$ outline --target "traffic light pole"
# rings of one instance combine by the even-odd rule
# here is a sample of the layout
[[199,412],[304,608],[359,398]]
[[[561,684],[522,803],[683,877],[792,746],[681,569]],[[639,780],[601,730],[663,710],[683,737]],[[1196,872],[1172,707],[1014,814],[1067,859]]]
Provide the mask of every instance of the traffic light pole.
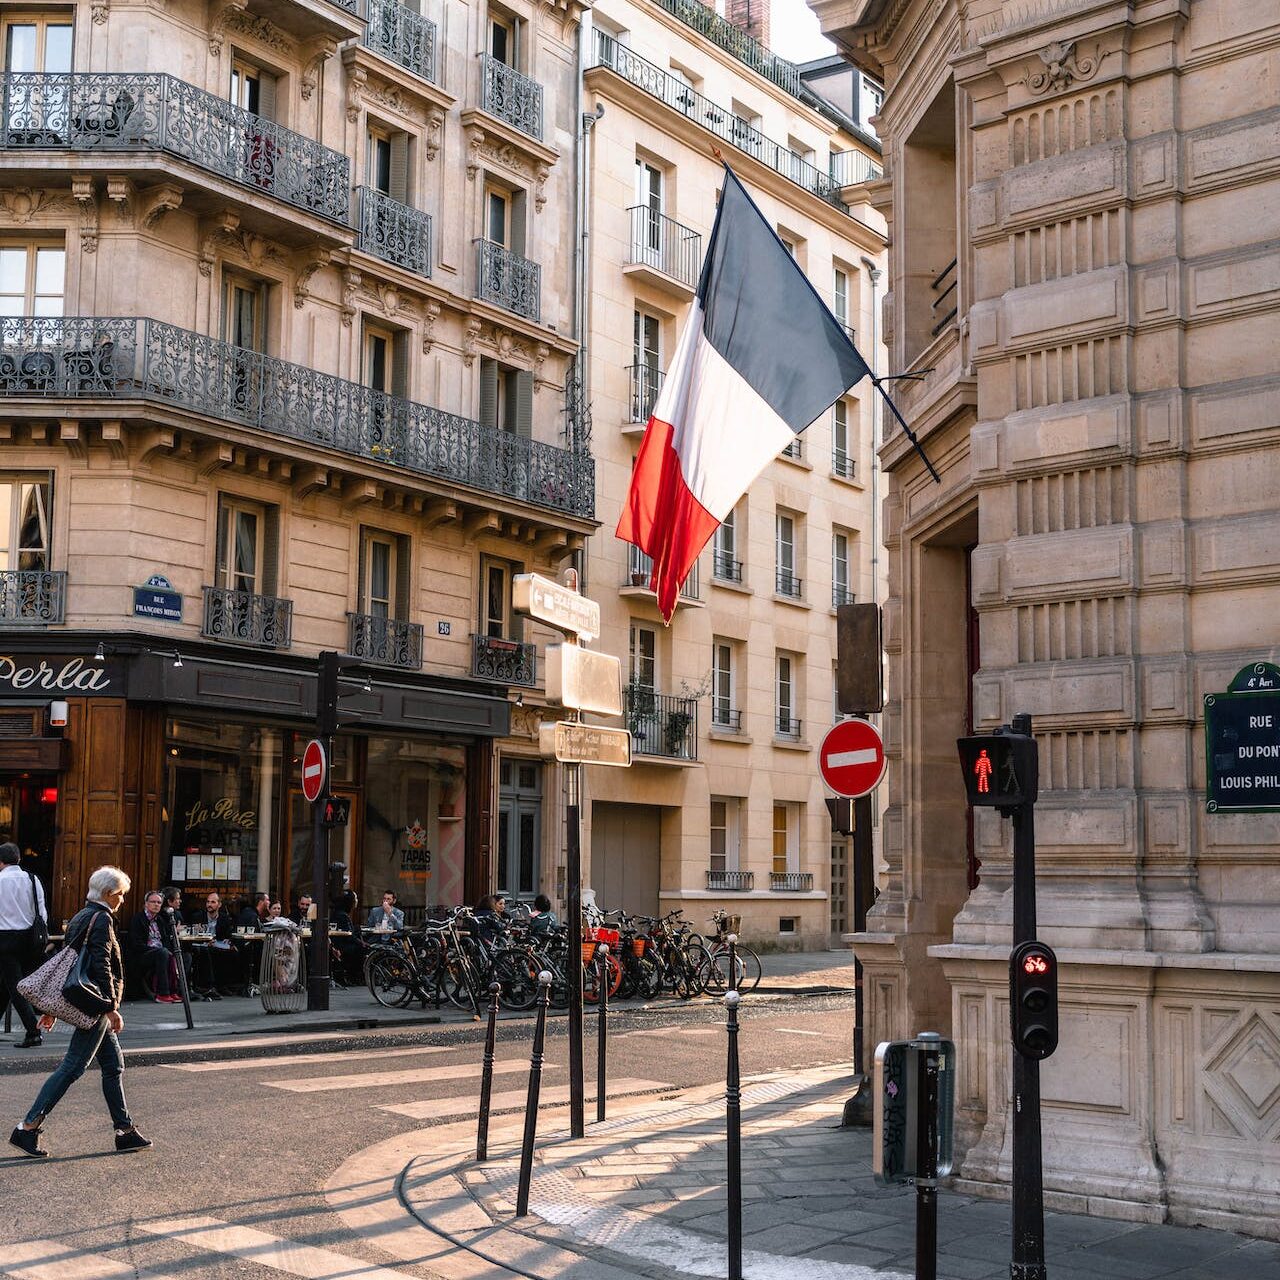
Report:
[[336,652],[325,651],[320,654],[316,698],[316,734],[326,751],[326,779],[320,795],[311,805],[312,821],[313,902],[316,908],[316,919],[312,924],[311,953],[308,974],[307,1005],[308,1011],[327,1011],[330,1007],[328,868],[329,856],[329,831],[324,824],[325,801],[329,790],[328,773],[332,771],[334,739],[337,732],[339,656]]
[[568,991],[569,1075],[571,1137],[582,1138],[585,1132],[583,1024],[582,904],[581,889],[581,764],[569,762],[566,766],[567,787],[566,904],[568,939],[568,958],[565,977]]
[[[866,931],[868,912],[874,896],[874,879],[872,825],[872,794],[853,800],[854,816],[853,861],[852,872],[853,930],[859,933]],[[858,1094],[870,1101],[870,1087],[865,1054],[863,965],[854,951],[855,986],[854,1072],[858,1082]]]

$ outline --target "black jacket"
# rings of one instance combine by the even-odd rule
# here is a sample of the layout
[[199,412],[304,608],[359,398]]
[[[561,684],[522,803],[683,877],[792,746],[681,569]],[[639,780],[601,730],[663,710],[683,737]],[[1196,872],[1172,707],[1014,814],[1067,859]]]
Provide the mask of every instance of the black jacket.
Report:
[[[226,906],[220,906],[214,925],[213,934],[215,940],[222,941],[229,939],[232,935],[235,927]],[[207,930],[209,921],[206,908],[200,908],[190,914],[188,923]]]
[[[124,995],[124,967],[111,913],[105,904],[90,902],[74,916],[66,930],[65,945],[75,949],[88,948],[89,977],[105,995],[111,995],[113,1009],[118,1009]],[[105,917],[106,927],[100,922],[99,917]],[[144,926],[143,936],[145,948],[146,931]]]
[[[144,909],[133,914],[128,928],[127,945],[131,958],[144,952],[148,949],[149,933],[149,918]],[[158,914],[156,921],[160,931],[161,940],[163,945],[167,935],[165,918],[163,911]]]

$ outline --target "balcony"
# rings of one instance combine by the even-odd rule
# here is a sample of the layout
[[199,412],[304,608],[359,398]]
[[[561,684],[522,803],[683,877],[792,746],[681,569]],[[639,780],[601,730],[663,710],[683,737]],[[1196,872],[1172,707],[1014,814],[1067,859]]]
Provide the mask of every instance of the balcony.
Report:
[[767,137],[727,108],[715,103],[693,90],[684,82],[637,55],[602,30],[595,29],[595,66],[607,68],[676,112],[695,122],[722,140],[844,212],[848,212],[830,175],[779,143]]
[[665,376],[663,371],[646,364],[633,365],[628,367],[630,390],[627,422],[631,424],[646,424],[650,418]]
[[778,567],[775,572],[775,591],[777,595],[797,600],[802,598],[802,579],[796,577],[790,569]]
[[348,654],[371,664],[416,671],[422,667],[423,627],[419,624],[367,614],[348,612]]
[[42,570],[0,570],[0,627],[39,627],[65,622],[66,573]]
[[697,760],[697,700],[658,693],[645,685],[631,684],[624,691],[624,714],[626,726],[632,735],[633,750],[636,754],[688,761]]
[[801,721],[792,717],[789,712],[782,711],[778,713],[775,719],[775,736],[782,739],[798,741],[801,735]]
[[240,185],[257,199],[266,196],[335,222],[346,223],[350,194],[349,160],[344,155],[165,73],[84,73],[44,74],[12,73],[3,76],[4,123],[0,130],[0,146],[18,151],[55,149],[80,152],[161,151]]
[[204,586],[203,591],[203,620],[201,633],[203,637],[237,645],[274,649],[289,648],[291,640],[292,601],[245,591]]
[[741,585],[743,573],[743,562],[735,558],[729,552],[718,550],[713,551],[712,566],[713,580]]
[[477,255],[475,297],[535,322],[540,322],[540,265],[527,259],[492,241],[481,239],[476,241]]
[[804,451],[804,444],[803,437],[798,434],[780,451],[780,457],[793,461],[803,461]]
[[936,338],[957,316],[957,259],[953,258],[949,264],[932,280],[930,287],[933,296],[930,304],[932,325],[930,332],[932,338]]
[[149,318],[0,318],[0,397],[31,399],[147,400],[169,411],[179,409],[370,461],[579,517],[591,517],[594,510],[594,462],[590,456],[500,430],[317,371],[256,353]]
[[475,677],[509,685],[532,687],[536,682],[536,645],[479,634],[473,634],[472,673]]
[[706,875],[706,889],[712,891],[743,892],[749,892],[753,889],[754,881],[754,873],[749,871],[726,871],[707,870]]
[[794,96],[801,97],[802,80],[797,66],[770,51],[757,40],[718,14],[715,9],[696,0],[655,0],[660,7],[756,72]]
[[784,873],[770,872],[770,890],[774,892],[811,892],[813,888],[813,873],[789,872]]
[[367,48],[430,83],[436,82],[436,57],[437,29],[434,23],[411,10],[399,0],[369,0],[368,22],[362,42]]
[[[628,545],[628,577],[622,588],[625,593],[642,592],[650,596],[654,595],[649,586],[653,572],[653,562],[651,557],[634,545]],[[680,588],[678,603],[700,603],[699,567],[696,560],[688,576]]]
[[431,219],[428,214],[404,204],[373,188],[359,187],[357,191],[358,215],[356,248],[364,252],[425,278],[431,277]]
[[483,110],[513,128],[539,141],[543,139],[543,85],[485,53],[482,57],[482,86],[481,105]]
[[836,582],[832,586],[832,607],[837,608],[842,605],[856,604],[856,594],[848,585]]
[[856,478],[856,460],[845,450],[838,448],[833,448],[832,455],[832,475],[838,478],[851,480]]
[[711,729],[725,733],[740,734],[742,730],[742,714],[740,710],[717,704],[713,701],[711,716]]
[[877,180],[883,176],[883,170],[862,152],[852,150],[832,152],[829,159],[829,171],[833,182],[839,188],[846,188],[870,181]]
[[630,242],[626,265],[631,273],[656,274],[658,285],[674,282],[680,286],[675,292],[683,298],[690,298],[697,287],[702,255],[700,234],[645,205],[635,205],[628,210],[631,227]]

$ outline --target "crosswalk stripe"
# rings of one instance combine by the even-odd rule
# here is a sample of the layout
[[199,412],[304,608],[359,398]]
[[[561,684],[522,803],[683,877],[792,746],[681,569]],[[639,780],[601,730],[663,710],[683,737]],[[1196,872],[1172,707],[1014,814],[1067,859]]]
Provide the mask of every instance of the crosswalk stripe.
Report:
[[789,1034],[823,1038],[827,1038],[827,1033],[810,1030],[778,1027],[773,1029],[774,1032],[780,1034]]
[[4,1275],[17,1280],[140,1280],[153,1280],[155,1273],[139,1271],[135,1266],[122,1264],[102,1255],[96,1248],[85,1250],[51,1240],[34,1240],[0,1245],[0,1264]]
[[222,1061],[172,1064],[162,1064],[166,1069],[197,1073],[243,1070],[259,1068],[284,1067],[321,1062],[336,1062],[354,1060],[379,1060],[406,1056],[458,1052],[464,1050],[466,1046],[418,1046],[413,1048],[359,1050],[355,1051],[274,1056],[266,1055]]
[[[469,1096],[465,1098],[444,1098],[394,1104],[380,1104],[373,1108],[414,1119],[445,1119],[460,1116],[475,1116],[477,1109],[476,1098]],[[622,1079],[608,1083],[607,1096],[611,1100],[625,1095],[658,1092],[672,1087],[665,1083],[641,1079]],[[527,1089],[501,1091],[492,1095],[490,1101],[491,1113],[523,1108],[527,1099]],[[540,1107],[564,1104],[569,1101],[569,1088],[564,1086],[541,1090]],[[594,1107],[595,1096],[591,1090],[586,1099],[587,1106]]]
[[[294,1080],[262,1082],[266,1087],[300,1093],[306,1093],[411,1084],[429,1085],[437,1082],[465,1079],[479,1080],[479,1069],[477,1065],[470,1064],[453,1067],[431,1068],[396,1071],[363,1073],[335,1076],[310,1077]],[[495,1062],[493,1070],[497,1074],[529,1071],[529,1063],[522,1061]],[[558,1069],[550,1063],[543,1066],[544,1072]]]
[[177,1240],[194,1248],[233,1256],[307,1280],[407,1280],[410,1273],[389,1268],[328,1249],[311,1246],[251,1228],[227,1223],[212,1217],[193,1216],[177,1219],[136,1223],[140,1229],[154,1235]]
[[722,1035],[724,1030],[720,1027],[688,1027],[677,1025],[669,1025],[660,1027],[635,1030],[615,1033],[616,1038],[625,1038],[648,1036],[662,1036],[677,1033],[682,1037],[689,1036],[705,1036]]

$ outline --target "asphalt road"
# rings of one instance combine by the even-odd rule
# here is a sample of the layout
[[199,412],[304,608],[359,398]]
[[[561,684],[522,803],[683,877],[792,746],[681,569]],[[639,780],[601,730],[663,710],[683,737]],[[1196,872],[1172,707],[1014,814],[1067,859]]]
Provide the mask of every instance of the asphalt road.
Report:
[[[49,1160],[0,1159],[0,1275],[18,1280],[145,1280],[159,1276],[189,1280],[335,1277],[351,1272],[335,1254],[393,1266],[398,1275],[430,1277],[431,1270],[396,1262],[370,1242],[351,1237],[326,1205],[321,1188],[343,1160],[370,1145],[413,1128],[458,1121],[475,1115],[483,1031],[469,1024],[355,1038],[327,1053],[301,1039],[290,1057],[249,1056],[229,1061],[128,1068],[125,1081],[129,1104],[140,1129],[156,1142],[153,1151],[117,1155],[93,1066],[45,1125]],[[637,1082],[632,1088],[686,1087],[723,1080],[725,1049],[722,1009],[707,1002],[651,1014],[623,1007],[610,1024],[610,1077]],[[851,1054],[852,996],[745,1001],[740,1041],[743,1074],[848,1061]],[[503,1024],[493,1092],[513,1108],[526,1083],[531,1024]],[[567,1030],[562,1020],[550,1023],[543,1097],[553,1103],[567,1082]],[[0,1074],[0,1113],[10,1127],[33,1100],[42,1076]],[[175,1242],[156,1223],[196,1215],[233,1228],[213,1232],[209,1248]],[[588,1016],[588,1078],[594,1080],[594,1014]],[[564,1127],[563,1115],[544,1107],[543,1126]],[[244,1258],[265,1247],[272,1251],[273,1267]],[[254,1231],[310,1248],[274,1246]]]

